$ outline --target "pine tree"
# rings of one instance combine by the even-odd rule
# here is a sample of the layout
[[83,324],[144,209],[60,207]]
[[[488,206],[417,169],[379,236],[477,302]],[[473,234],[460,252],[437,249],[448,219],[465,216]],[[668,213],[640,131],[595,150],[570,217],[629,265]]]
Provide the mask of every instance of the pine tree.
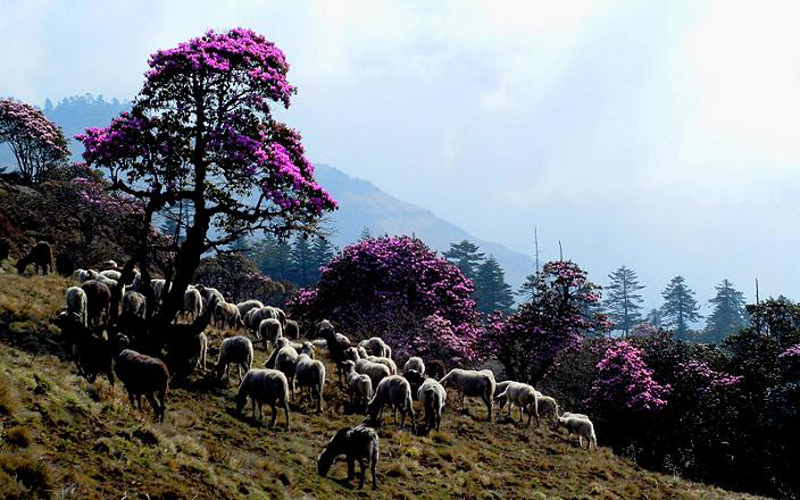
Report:
[[312,256],[311,247],[307,238],[303,237],[299,237],[294,240],[290,254],[291,268],[291,274],[290,281],[301,287],[309,285],[313,282],[315,269],[312,260]]
[[635,271],[623,265],[615,271],[609,275],[610,283],[606,288],[606,297],[603,303],[609,317],[613,324],[615,330],[620,330],[623,336],[627,337],[631,329],[642,321],[641,313],[643,298],[638,292],[644,288],[638,281]]
[[525,302],[534,300],[536,294],[537,288],[537,282],[539,278],[539,274],[535,273],[527,276],[525,281],[520,287],[517,294],[521,296]]
[[365,241],[373,238],[372,234],[369,228],[370,227],[364,226],[362,229],[360,236],[359,241]]
[[661,328],[663,325],[663,318],[661,312],[658,308],[652,308],[645,318],[645,322],[656,328]]
[[320,268],[326,265],[335,254],[335,249],[326,238],[318,236],[314,240],[311,249],[312,275],[312,282],[318,282],[320,275]]
[[291,263],[290,258],[291,248],[288,242],[276,238],[272,234],[256,244],[253,252],[254,256],[261,272],[276,281],[288,281],[291,274]]
[[485,313],[489,313],[499,310],[506,313],[510,312],[513,305],[513,295],[511,287],[505,281],[505,275],[504,271],[497,260],[491,254],[478,268],[474,282],[475,286],[474,296],[478,304],[478,310]]
[[715,288],[716,296],[708,301],[714,306],[714,310],[708,318],[704,340],[709,343],[720,343],[729,335],[736,332],[748,324],[743,293],[735,289],[732,283],[725,279]]
[[690,325],[700,319],[699,309],[692,290],[685,284],[685,279],[681,276],[675,276],[662,293],[665,303],[661,306],[662,321],[666,327],[672,329],[676,338],[680,340],[686,340],[688,336]]
[[480,264],[485,259],[485,254],[478,251],[478,246],[466,240],[459,243],[451,243],[449,250],[443,253],[444,257],[459,268],[466,277],[474,281]]

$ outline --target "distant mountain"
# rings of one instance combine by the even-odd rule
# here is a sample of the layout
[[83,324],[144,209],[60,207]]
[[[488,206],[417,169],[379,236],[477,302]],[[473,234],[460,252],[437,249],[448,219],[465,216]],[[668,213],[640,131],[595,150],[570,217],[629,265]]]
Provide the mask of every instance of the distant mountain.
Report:
[[498,243],[486,241],[475,237],[456,225],[438,217],[428,210],[398,199],[383,191],[368,181],[349,176],[336,168],[323,164],[316,164],[316,179],[339,202],[340,208],[331,215],[331,227],[335,232],[332,238],[333,243],[339,246],[343,246],[359,239],[363,228],[367,227],[374,236],[386,234],[395,235],[414,235],[424,241],[432,248],[441,251],[448,250],[450,243],[468,240],[479,246],[483,252],[494,255],[506,272],[507,280],[516,291],[523,282],[526,276],[532,273],[534,265],[533,259],[526,255],[511,250]]
[[[468,240],[479,246],[483,252],[494,255],[504,268],[509,283],[516,291],[534,267],[533,259],[525,255],[511,250],[500,244],[479,239],[457,226],[438,217],[428,210],[398,199],[383,191],[368,181],[349,176],[336,168],[323,164],[316,164],[317,181],[328,190],[340,204],[340,208],[332,214],[330,227],[334,232],[332,242],[340,248],[358,240],[364,227],[368,227],[373,235],[415,235],[434,249],[444,252],[452,242]],[[43,110],[45,115],[63,128],[75,160],[79,160],[82,148],[72,137],[88,127],[106,127],[114,116],[130,108],[130,104],[113,99],[107,102],[102,96],[94,97],[90,94],[62,99],[55,107],[48,99]],[[16,164],[11,153],[4,146],[0,150],[0,166]]]

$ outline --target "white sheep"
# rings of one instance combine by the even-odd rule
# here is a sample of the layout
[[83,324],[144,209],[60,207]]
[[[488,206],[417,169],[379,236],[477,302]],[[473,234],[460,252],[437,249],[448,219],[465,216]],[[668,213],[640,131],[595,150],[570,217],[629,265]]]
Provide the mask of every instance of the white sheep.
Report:
[[413,370],[417,371],[420,375],[424,375],[425,371],[425,366],[423,360],[419,357],[410,357],[404,365],[404,371]]
[[406,415],[410,415],[412,423],[412,429],[416,434],[416,418],[413,407],[413,403],[410,385],[406,379],[398,375],[390,375],[380,381],[375,390],[375,394],[368,404],[367,409],[367,413],[373,423],[379,423],[382,416],[384,405],[390,405],[393,410],[393,421],[397,424],[397,410],[400,409],[402,418],[399,424],[403,429]]
[[567,417],[581,418],[586,420],[590,420],[588,416],[584,414],[567,412],[563,412],[561,415],[562,417],[569,418]]
[[559,406],[556,400],[552,397],[537,393],[537,406],[539,415],[544,417],[554,425],[557,424],[557,419],[559,415]]
[[271,317],[262,320],[258,326],[258,333],[257,337],[264,343],[264,348],[266,349],[268,343],[272,343],[273,349],[277,346],[277,340],[283,336],[283,329],[279,320]]
[[395,363],[392,359],[384,357],[372,356],[368,356],[366,359],[375,363],[383,364],[385,366],[390,370],[390,374],[395,375],[398,373],[397,367]]
[[487,420],[491,422],[492,412],[492,407],[496,384],[494,376],[490,370],[484,370],[476,371],[456,368],[452,370],[439,381],[445,387],[449,387],[455,389],[460,395],[462,407],[464,397],[479,397],[483,401],[487,408]]
[[258,406],[259,415],[263,420],[262,403],[268,403],[272,409],[272,419],[269,427],[274,427],[277,417],[277,403],[283,407],[286,419],[286,429],[290,431],[290,421],[288,401],[289,397],[289,388],[287,378],[282,372],[272,369],[251,369],[245,375],[235,397],[237,408],[237,413],[241,413],[249,396],[252,402],[253,419],[256,420],[256,406]]
[[[504,393],[509,384],[513,383],[515,381],[508,380],[496,383],[495,394],[495,403],[499,404],[499,410],[501,413],[507,402],[507,400],[505,397],[501,398],[500,395]],[[511,406],[509,406],[509,416],[511,412]]]
[[527,425],[530,425],[531,418],[536,417],[537,427],[540,423],[539,419],[538,402],[537,392],[533,387],[528,384],[517,382],[513,382],[509,384],[504,392],[498,396],[498,399],[507,399],[510,405],[519,407],[520,419],[520,423],[522,423],[523,415],[523,411],[528,412],[528,418]]
[[96,281],[105,285],[110,289],[108,290],[112,290],[118,286],[118,281],[111,278],[109,278],[101,274],[97,274],[99,275],[95,278]]
[[245,315],[244,319],[245,325],[252,331],[257,334],[261,323],[265,319],[273,318],[277,320],[277,314],[272,306],[263,306],[265,307],[252,309]]
[[95,279],[98,275],[98,271],[90,269],[89,270],[83,269],[78,269],[75,273],[77,277],[77,280],[81,283]]
[[294,383],[297,359],[299,355],[295,349],[285,341],[285,343],[280,343],[281,347],[275,349],[270,357],[265,363],[265,368],[275,368],[284,373],[289,382],[289,386],[291,390],[292,399],[294,399]]
[[131,289],[125,292],[122,298],[122,310],[123,314],[135,316],[146,320],[146,298],[140,293]]
[[418,398],[425,413],[425,421],[428,428],[440,430],[442,410],[446,402],[446,390],[439,382],[432,378],[427,378],[418,389],[417,394]]
[[70,316],[72,320],[77,322],[84,328],[88,328],[88,304],[87,295],[81,287],[74,286],[67,289],[66,294],[66,298],[67,312]]
[[597,451],[597,442],[593,424],[588,418],[568,417],[559,416],[558,419],[558,425],[566,429],[570,435],[577,435],[579,439],[579,444],[582,449],[583,447],[583,439],[587,439],[587,450],[591,450],[592,444]]
[[237,303],[236,305],[240,312],[240,317],[243,319],[249,311],[255,308],[261,308],[265,306],[260,300],[251,299],[253,300],[248,300]]
[[252,343],[250,339],[244,336],[235,336],[224,339],[221,345],[218,358],[215,368],[218,378],[222,378],[223,375],[227,376],[228,370],[230,364],[236,364],[240,382],[242,381],[244,374],[251,369],[254,358],[254,351]]
[[364,347],[367,351],[373,355],[378,357],[382,357],[391,358],[392,349],[379,337],[372,337],[362,341],[357,345]]
[[189,286],[184,293],[184,305],[183,312],[186,319],[191,319],[193,320],[202,315],[202,297],[199,291],[195,287]]
[[391,376],[389,368],[384,365],[379,363],[375,363],[365,359],[359,359],[356,363],[356,372],[369,376],[372,382],[373,387],[377,388],[378,384],[385,378]]
[[226,326],[230,328],[235,328],[243,324],[241,320],[239,309],[232,303],[222,301],[217,303],[214,314],[215,322],[218,326]]
[[318,412],[323,412],[323,397],[322,397],[326,376],[326,369],[324,364],[320,361],[314,359],[314,350],[311,342],[305,342],[296,362],[295,372],[295,376],[301,392],[302,398],[303,387],[307,387],[309,391],[309,397],[313,402],[316,398]]
[[352,406],[363,410],[368,402],[373,396],[373,387],[371,378],[367,375],[357,373],[355,367],[355,362],[346,359],[343,363],[350,400]]
[[99,271],[99,275],[104,276],[107,278],[115,280],[115,281],[119,281],[121,278],[121,272],[113,269],[108,269],[100,272]]
[[377,432],[369,426],[363,424],[355,427],[340,429],[329,442],[318,458],[318,473],[321,477],[325,477],[337,456],[345,454],[347,459],[348,467],[348,481],[352,480],[355,475],[355,462],[359,461],[361,472],[359,488],[363,488],[365,477],[365,462],[370,463],[373,489],[377,489],[377,465],[379,457],[379,438]]

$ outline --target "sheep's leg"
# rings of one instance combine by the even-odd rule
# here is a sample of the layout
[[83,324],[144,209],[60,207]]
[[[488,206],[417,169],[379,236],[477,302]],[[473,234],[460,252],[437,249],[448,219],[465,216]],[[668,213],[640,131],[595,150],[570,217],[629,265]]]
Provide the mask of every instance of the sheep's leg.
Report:
[[156,421],[158,421],[160,417],[160,406],[156,400],[153,393],[147,393],[146,398],[150,404],[153,410],[154,416]]
[[488,417],[487,416],[487,421],[491,422],[492,418],[492,400],[490,396],[484,396],[484,398],[483,399],[487,407]]
[[275,423],[277,419],[277,407],[274,401],[270,404],[272,411],[272,416],[270,424],[270,428],[273,428]]
[[291,430],[290,429],[290,425],[289,408],[288,401],[284,400],[283,403],[284,412],[285,412],[287,431]]
[[255,399],[253,398],[251,398],[252,404],[252,414],[254,422],[256,419],[256,409],[257,403]]
[[374,490],[377,489],[377,482],[376,477],[377,473],[378,451],[377,447],[373,444],[372,448],[371,463],[371,471],[373,487]]
[[359,457],[358,460],[360,467],[360,476],[359,489],[363,489],[365,478],[366,467],[364,461],[363,457]]
[[347,458],[348,473],[347,477],[347,481],[351,481],[354,478],[355,474],[355,457],[348,455]]
[[583,439],[581,435],[578,435],[579,445],[582,450],[584,448],[583,443]]
[[134,396],[130,391],[128,391],[128,395],[131,406],[135,409],[136,409],[136,404]]

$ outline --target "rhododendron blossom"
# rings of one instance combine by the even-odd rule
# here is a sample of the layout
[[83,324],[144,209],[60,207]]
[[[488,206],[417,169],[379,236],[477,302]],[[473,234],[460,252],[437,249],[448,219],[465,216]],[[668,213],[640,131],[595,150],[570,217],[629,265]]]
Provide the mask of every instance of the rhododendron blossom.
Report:
[[667,404],[666,398],[670,391],[670,386],[657,383],[652,377],[653,372],[642,359],[642,351],[627,341],[615,341],[610,344],[603,358],[597,365],[597,376],[592,389],[592,398],[595,406],[606,407],[626,408],[638,411],[647,411],[658,410]]
[[10,99],[0,99],[0,144],[7,143],[16,158],[20,172],[28,181],[41,182],[48,171],[65,161],[69,155],[66,140],[60,127],[48,120],[41,111],[30,105]]

